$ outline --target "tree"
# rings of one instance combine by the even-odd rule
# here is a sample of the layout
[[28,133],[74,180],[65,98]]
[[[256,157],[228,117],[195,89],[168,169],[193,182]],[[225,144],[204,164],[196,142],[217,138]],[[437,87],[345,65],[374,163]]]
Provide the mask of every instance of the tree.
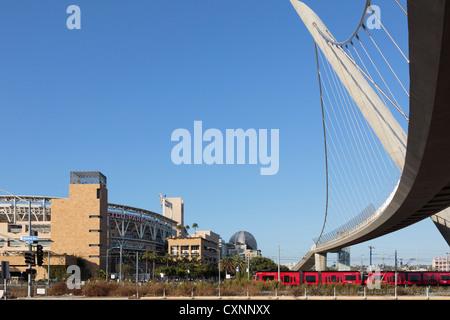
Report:
[[176,227],[176,228],[179,232],[178,231],[177,236],[179,234],[181,237],[181,233],[183,226],[180,224],[179,223]]
[[153,262],[152,273],[152,278],[154,278],[155,263],[159,256],[156,252],[153,251],[153,252],[146,251],[142,256],[141,259],[145,259],[146,261],[146,271],[147,269],[147,260],[149,259]]
[[[277,271],[278,269],[278,265],[272,260],[268,258],[262,257],[255,257],[250,260],[250,272],[253,273],[257,271]],[[280,271],[289,271],[289,269],[285,266],[280,266]]]
[[172,261],[172,258],[169,253],[165,253],[163,257],[161,257],[162,261],[166,262],[166,266],[169,266],[169,261]]
[[197,228],[198,228],[198,224],[194,222],[192,225],[192,227],[194,230],[195,233]]
[[243,267],[245,263],[243,258],[239,255],[235,254],[232,259],[234,263],[235,273],[240,272],[244,269]]
[[235,268],[235,264],[232,258],[228,257],[224,257],[221,261],[221,271],[225,271],[225,272],[230,274],[234,274],[236,269]]
[[207,278],[211,277],[216,276],[218,271],[216,265],[209,263],[203,263],[196,267],[191,273],[194,276],[202,276],[203,278]]

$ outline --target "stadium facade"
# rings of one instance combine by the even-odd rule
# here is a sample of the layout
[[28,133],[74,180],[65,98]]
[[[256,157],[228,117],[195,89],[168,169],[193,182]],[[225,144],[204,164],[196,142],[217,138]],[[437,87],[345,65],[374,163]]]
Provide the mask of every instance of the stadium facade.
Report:
[[[177,236],[177,225],[184,223],[184,204],[181,198],[163,198],[163,215],[148,210],[122,205],[109,203],[106,177],[99,172],[89,171],[85,172],[71,172],[68,198],[40,196],[22,196],[12,195],[0,196],[0,261],[9,261],[11,277],[23,277],[27,269],[24,259],[25,252],[29,251],[29,242],[24,241],[31,235],[38,238],[31,246],[42,245],[44,253],[43,267],[36,267],[36,279],[47,279],[47,266],[76,264],[77,259],[83,258],[86,269],[93,273],[100,269],[105,270],[107,262],[110,272],[114,271],[114,259],[129,252],[149,251],[163,254],[167,252],[167,238]],[[166,208],[170,203],[170,211]]]

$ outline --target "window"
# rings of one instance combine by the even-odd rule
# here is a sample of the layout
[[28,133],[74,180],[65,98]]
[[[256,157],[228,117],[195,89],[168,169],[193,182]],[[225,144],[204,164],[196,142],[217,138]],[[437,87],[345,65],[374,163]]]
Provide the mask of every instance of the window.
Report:
[[15,225],[12,224],[8,225],[8,232],[13,233],[21,233],[22,231],[22,225]]
[[346,275],[345,278],[346,281],[355,281],[357,280],[356,275]]
[[305,280],[307,283],[311,283],[316,282],[316,276],[305,276]]
[[189,254],[189,246],[187,245],[181,245],[181,255],[184,256],[188,256]]
[[285,283],[290,283],[291,281],[290,282],[290,277],[286,275],[285,274],[283,281]]
[[262,278],[263,281],[267,281],[274,280],[274,276],[272,275],[263,275]]
[[409,275],[409,281],[414,282],[419,282],[419,275]]
[[101,194],[100,189],[97,189],[97,199],[100,199]]
[[11,247],[21,247],[23,245],[21,241],[12,239],[11,238],[8,242],[8,245]]
[[170,247],[171,253],[171,255],[174,256],[178,256],[178,245],[173,245]]

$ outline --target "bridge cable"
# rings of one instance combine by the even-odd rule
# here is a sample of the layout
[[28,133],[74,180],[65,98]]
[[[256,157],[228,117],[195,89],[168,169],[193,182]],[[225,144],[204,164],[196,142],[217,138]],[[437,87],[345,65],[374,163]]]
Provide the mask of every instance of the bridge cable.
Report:
[[[364,129],[364,131],[365,135],[368,141],[370,136],[370,138],[373,143],[369,143],[373,155],[377,154],[381,154],[380,147],[375,141],[373,135],[373,133],[370,135],[367,133],[366,126],[361,125]],[[367,73],[370,77],[372,77],[365,64],[352,42],[352,46],[355,52],[362,64]],[[399,177],[396,171],[396,167],[393,165],[392,161],[389,161],[390,164],[396,178],[396,180],[399,180]],[[384,167],[384,172],[390,172],[387,165],[384,157],[381,157]],[[387,105],[382,94],[380,94],[379,90],[377,90],[380,98],[383,102],[387,109]],[[391,180],[392,186],[395,186],[396,184],[390,173],[389,176]],[[349,48],[346,46],[347,49],[352,59],[354,59],[354,58]],[[376,153],[373,147],[373,144],[375,144],[377,151]],[[363,141],[366,143],[366,140]],[[369,153],[370,155],[370,150]]]
[[406,120],[408,123],[409,121],[409,119],[408,118],[398,105],[392,101],[384,91],[376,84],[372,78],[368,76],[366,72],[348,55],[341,47],[337,47],[340,48],[342,51],[349,59],[355,66],[376,88],[397,110],[401,113]]
[[325,215],[323,224],[321,232],[318,238],[317,237],[316,246],[324,231],[328,213],[328,203],[329,199],[328,188],[329,190],[328,181],[328,161],[327,148],[326,129],[324,111],[324,107],[322,91],[321,78],[319,63],[318,55],[317,46],[316,42],[314,42],[316,60],[319,85],[321,104],[322,117],[323,129],[324,136],[325,154],[326,176],[326,200]]
[[410,61],[403,52],[399,46],[395,41],[387,30],[384,26],[381,21],[377,16],[374,10],[370,7],[369,8],[369,9],[378,22],[386,33],[397,48],[399,52],[400,52],[407,62],[409,65]]
[[[377,179],[381,185],[384,185],[383,179],[380,176],[380,172],[382,169],[380,164],[379,157],[373,154],[375,156],[368,156],[369,150],[367,146],[368,136],[367,131],[362,129],[366,127],[361,122],[361,116],[357,116],[355,112],[356,106],[353,100],[349,96],[348,91],[343,88],[343,84],[341,83],[343,94],[346,98],[347,103],[343,105],[345,105],[348,111],[351,121],[354,127],[354,132],[352,129],[352,136],[356,137],[355,142],[360,158],[363,165],[366,176],[367,177],[371,176],[372,181],[375,182]],[[375,191],[373,187],[373,183],[366,183],[365,189],[368,190],[370,186],[372,190],[372,194],[375,194]],[[387,197],[385,188],[382,193],[377,182],[376,186],[379,195],[384,192]],[[377,170],[369,170],[366,166],[372,164],[372,168]],[[374,157],[376,161],[375,164]]]
[[[406,117],[405,113],[404,113],[399,104],[395,96],[392,92],[390,88],[387,84],[384,78],[365,47],[359,37],[357,37],[358,42],[368,58],[374,68],[384,84],[391,95],[393,100],[396,101],[394,105],[398,112],[399,112],[405,117]],[[354,50],[358,56],[361,61],[363,61],[362,60],[355,46],[353,45]],[[373,78],[371,77],[369,73],[368,74],[372,80],[373,82]],[[378,86],[377,89],[380,93],[380,90]],[[364,64],[363,64],[366,69],[367,71],[367,69]]]
[[[348,134],[349,142],[352,148],[354,156],[355,155],[359,154],[359,159],[363,159],[362,154],[360,149],[360,145],[362,146],[355,123],[351,114],[350,110],[352,110],[349,99],[347,97],[344,92],[347,92],[342,82],[338,80],[335,72],[331,71],[329,64],[328,64],[333,82],[336,88],[340,88],[337,90],[340,101],[340,105],[345,108],[338,108],[339,111],[343,110],[345,116],[341,116],[346,122],[342,124],[348,123],[347,129],[348,127],[351,131],[351,132],[347,130]],[[365,172],[366,176],[368,171],[366,167],[366,161],[358,161],[356,158],[358,167],[355,166],[353,160],[352,162],[353,170],[350,172],[354,173],[356,168],[360,168],[359,169],[361,173]],[[362,184],[360,176],[361,175],[355,174],[359,183],[360,188],[363,190],[369,190],[371,187],[373,195],[375,192],[371,183],[369,187]],[[356,145],[356,149],[359,153],[356,153],[354,145]],[[360,162],[363,162],[363,166],[362,168]],[[366,201],[367,203],[368,198],[366,194]],[[342,97],[346,98],[348,99],[343,99]]]
[[[344,184],[346,189],[347,195],[346,199],[350,199],[350,195],[355,194],[356,193],[353,187],[358,185],[357,184],[353,175],[345,174],[343,175],[339,166],[337,166],[338,171],[340,178],[342,182],[347,182],[347,184]],[[344,161],[342,161],[338,150],[344,150],[339,139],[337,141],[337,146],[334,142],[333,135],[330,136],[331,145],[335,151],[338,161],[334,158],[334,154],[331,152],[331,156],[333,159],[333,163],[341,164],[340,165],[345,173],[346,169],[343,167]],[[335,129],[333,118],[328,111],[327,107],[325,110],[327,114],[331,124],[335,137],[344,137],[346,131],[341,128],[341,121],[336,120],[339,132]],[[330,76],[327,69],[332,73],[330,65],[323,62],[321,54],[319,56],[322,61],[322,64],[328,66],[328,68],[324,68],[328,81],[331,90],[334,98],[335,103],[338,104],[336,94],[331,83]],[[331,98],[324,83],[325,92],[328,98],[329,103],[335,119],[339,119],[335,110],[340,108],[335,108]],[[347,168],[355,168],[356,166],[353,162],[353,158],[351,158],[351,166],[348,162],[347,157],[344,157],[345,163],[347,164]],[[347,144],[345,144],[346,150],[346,154],[348,155],[352,154],[348,148]],[[353,209],[356,211],[355,203],[352,201]],[[336,87],[336,81],[333,77],[334,86]],[[348,186],[349,184],[351,190],[349,193]],[[359,186],[361,183],[359,179]],[[360,197],[359,199],[361,202],[362,200]],[[348,178],[350,177],[352,181]],[[348,220],[348,216],[346,219]]]
[[394,1],[397,3],[397,4],[403,11],[406,15],[408,15],[407,11],[403,8],[397,0]]
[[363,24],[363,28],[366,32],[379,52],[390,69],[401,86],[405,92],[408,97],[409,98],[410,98],[410,94],[408,92],[405,88],[401,81],[398,77],[391,65],[386,58],[380,49],[371,35],[368,31],[366,27]]
[[[349,175],[344,174],[344,178],[342,175],[341,170],[339,166],[337,166],[337,174],[332,167],[329,167],[330,173],[336,175],[337,181],[342,182],[348,182],[346,183],[338,183],[337,187],[329,174],[329,186],[333,188],[339,187],[341,189],[341,193],[338,192],[337,194],[342,194],[342,184],[346,190],[347,197],[337,197],[337,199],[343,206],[342,199],[343,198],[347,199],[347,208],[345,211],[346,215],[343,215],[341,210],[338,212],[344,220],[349,221],[355,221],[354,217],[344,216],[349,214],[350,211],[348,210],[349,206],[353,206],[353,211],[356,212],[360,211],[355,206],[356,202],[360,202],[358,205],[363,208],[365,207],[364,203],[369,203],[367,195],[369,192],[370,187],[364,187],[360,180],[358,175],[359,187],[360,185],[358,194],[352,187],[357,185],[354,176],[352,176],[357,174],[352,169],[358,167],[353,163],[353,159],[351,158],[352,165],[350,166],[347,162],[347,168],[351,170]],[[329,136],[331,143],[331,147],[335,149],[336,156],[338,157],[337,162],[334,156],[334,152],[329,153],[328,159],[332,158],[333,162],[342,166],[343,161],[341,161],[338,149],[344,151],[344,155],[349,155],[350,151],[347,146],[347,153],[338,141],[339,148],[336,147],[336,144],[333,139],[333,133]],[[339,124],[340,122],[337,120],[336,121],[339,126],[339,134],[335,129],[333,124],[334,122],[327,109],[325,108],[326,113],[330,119],[331,127],[336,137],[342,137],[345,135],[345,131],[343,131]],[[330,96],[326,87],[324,83],[325,94],[328,98],[331,107],[335,116],[334,118],[338,119],[337,115],[334,110],[333,104],[331,101]],[[359,197],[353,200],[356,200],[354,201],[351,200],[351,195],[356,196],[354,195],[360,194],[365,189],[367,193],[362,193],[363,197]],[[325,238],[325,243],[330,236],[329,233],[321,236],[321,238]],[[325,70],[331,89],[332,87],[327,69],[326,67]],[[366,152],[362,152],[358,149],[362,160],[362,154],[366,155]],[[341,90],[345,91],[343,88],[343,84],[339,82]],[[357,140],[361,140],[353,137],[354,143],[357,144]],[[338,100],[336,96],[333,91],[336,103],[338,103]],[[352,135],[349,135],[349,131],[347,131],[347,134],[350,139],[352,139]],[[353,179],[353,183],[350,183],[349,176]],[[338,228],[342,229],[342,223],[340,223]],[[348,189],[349,184],[351,191],[350,193]],[[333,78],[335,85],[337,81]],[[346,112],[350,115],[350,110]],[[365,174],[367,177],[367,167]],[[349,171],[343,168],[341,168],[345,171]],[[329,224],[328,221],[330,219],[327,219],[327,224]],[[324,64],[321,56],[320,56],[323,64]],[[350,118],[348,114],[346,118]],[[375,176],[372,178],[376,180]],[[327,68],[330,68],[329,64]],[[330,197],[330,201],[333,199]],[[340,205],[337,202],[336,205]],[[335,208],[338,209],[343,209],[341,208]],[[327,128],[329,126],[326,124]],[[344,157],[345,161],[347,159]],[[330,208],[331,201],[329,205]],[[343,102],[341,97],[342,104]],[[362,170],[361,166],[359,166],[361,169]],[[338,191],[337,189],[334,191]]]
[[[384,187],[382,192],[379,188],[378,191],[378,196],[382,196],[384,192],[386,197],[389,193],[389,191],[386,195],[386,186],[389,190],[389,183],[387,183],[386,175],[382,175],[385,180],[383,184],[382,180],[383,180],[380,176],[380,172],[388,173],[390,176],[392,184],[393,183],[391,171],[382,169],[383,166],[380,163],[380,156],[385,169],[387,168],[385,161],[382,155],[383,153],[378,150],[378,156],[375,155],[376,153],[371,145],[372,154],[374,154],[377,159],[374,161],[372,156],[367,155],[371,153],[367,146],[367,141],[371,140],[373,141],[373,131],[371,135],[367,135],[367,122],[364,122],[366,125],[363,125],[364,130],[361,129],[361,125],[362,117],[356,117],[355,112],[351,110],[355,107],[355,103],[352,104],[348,102],[353,100],[349,98],[348,92],[344,88],[343,83],[338,81],[340,85],[338,90],[336,84],[336,74],[329,70],[335,76],[333,77],[334,86],[338,92],[339,99],[338,98],[333,90],[334,99],[337,104],[339,104],[339,101],[347,107],[342,110],[346,110],[347,123],[353,124],[353,130],[360,134],[356,137],[354,133],[352,137],[347,130],[347,134],[350,138],[351,141],[353,136],[354,143],[357,145],[360,156],[360,161],[366,161],[368,165],[372,161],[372,166],[374,169],[377,168],[375,173],[367,169],[364,164],[366,177],[370,179],[370,175],[372,175],[372,181],[378,180]],[[362,217],[363,212],[374,212],[366,208],[355,217],[349,219],[347,215],[346,221],[349,221],[345,224],[338,227],[335,231],[328,233],[324,234],[324,231],[321,232],[320,238],[316,238],[315,240],[316,246],[319,242],[322,243],[326,242],[329,240],[333,240],[329,238],[338,236],[338,232],[346,231],[360,224],[366,217]],[[323,78],[320,72],[321,95],[321,101],[323,105],[324,111],[324,115],[327,114],[331,122],[331,129],[333,129],[336,137],[342,137],[344,132],[341,127],[339,130],[339,135],[334,127],[332,118],[333,118],[325,107],[324,96],[323,94],[325,93],[329,101],[336,119],[338,119],[338,117],[334,110],[333,104],[331,101],[330,96],[326,87],[324,83],[324,86],[322,90],[322,81]],[[339,174],[340,178],[336,175],[337,181],[344,182],[345,179],[350,185],[351,190],[352,188],[352,193],[349,193],[349,190],[347,190],[347,196],[352,195],[354,196],[358,194],[362,195],[363,197],[360,196],[354,200],[358,201],[362,201],[364,196],[366,198],[363,202],[362,208],[365,208],[364,203],[371,203],[367,201],[367,194],[364,192],[361,194],[361,192],[355,193],[352,186],[354,186],[356,181],[355,181],[353,176],[351,175],[353,179],[353,185],[348,178],[346,174],[344,179],[338,165],[337,169],[338,169],[337,173]],[[328,166],[328,183],[329,187],[328,191],[329,195],[326,224],[327,226],[329,223],[328,221],[330,217],[329,214],[329,210],[331,205],[331,201],[335,201],[330,198],[332,190],[329,188],[337,188],[334,182],[334,178],[331,177],[330,174],[336,174],[332,167]],[[329,136],[332,148],[336,148],[336,156],[339,158],[337,162],[332,151],[327,155],[327,159],[329,160],[333,159],[333,163],[342,164],[338,150],[334,141],[333,140],[333,135]],[[371,187],[373,192],[373,185],[370,184],[370,187],[367,186],[368,181],[367,180],[365,188],[359,179],[359,174],[358,176],[360,192],[365,190],[368,194]],[[351,201],[349,205],[352,206],[356,213],[361,210],[356,210],[354,201],[350,200],[350,197],[347,197],[348,201]],[[330,89],[333,89],[333,85],[331,84],[330,77],[328,73],[326,66],[325,70],[329,83]],[[357,173],[353,172],[356,167],[354,164],[350,167],[352,175]],[[349,121],[350,117],[352,119],[360,119],[360,121],[356,120],[356,125],[354,121]],[[342,190],[342,184],[340,183],[336,185]],[[318,55],[322,61],[322,64],[326,65],[325,64],[322,59],[322,55]],[[366,139],[363,139],[364,145],[361,141],[361,137],[364,137],[365,135]],[[342,197],[337,197],[338,202],[342,200]],[[338,149],[345,151],[339,143],[340,148]],[[350,151],[347,147],[347,156]],[[337,210],[341,213],[342,218],[343,216],[341,210]],[[372,137],[372,139],[367,139],[368,136]],[[339,126],[340,127],[340,122],[336,121]],[[347,189],[345,182],[344,184],[345,189]],[[330,65],[328,63],[328,69],[330,69]],[[346,99],[347,104],[343,103]],[[346,95],[341,92],[347,92]],[[348,206],[346,212],[348,215]],[[344,121],[345,117],[341,116]],[[326,129],[328,126],[325,122]],[[349,108],[351,104],[353,108]],[[371,161],[367,161],[367,159],[371,159]],[[383,149],[385,153],[387,151]],[[377,183],[377,189],[379,186]],[[379,198],[376,202],[379,202]],[[336,205],[340,205],[337,202]],[[378,203],[376,207],[379,207]],[[339,209],[337,206],[335,209]],[[361,166],[359,166],[361,169],[362,170]],[[340,90],[341,94],[339,94]],[[338,191],[337,189],[334,191]],[[374,194],[375,192],[371,193]],[[344,96],[344,98],[341,97]],[[379,146],[375,143],[379,147]]]
[[[357,175],[360,191],[366,190],[367,194],[363,192],[365,199],[362,204],[364,208],[366,203],[370,203],[370,197],[366,196],[369,194],[375,195],[375,194],[388,196],[389,192],[388,193],[384,187],[381,191],[379,186],[386,186],[386,179],[384,182],[379,173],[382,172],[382,167],[379,160],[381,153],[380,151],[377,156],[374,152],[372,156],[368,156],[369,150],[364,136],[368,138],[367,130],[362,130],[360,127],[365,128],[368,126],[361,123],[362,117],[358,112],[359,117],[355,113],[355,109],[356,107],[354,101],[350,99],[349,94],[345,88],[343,83],[337,80],[337,75],[332,71],[334,84],[338,81],[341,94],[344,98],[345,102],[341,99],[341,103],[344,108],[343,109],[346,113],[345,118],[351,131],[348,132],[348,137],[355,155],[360,172],[365,183],[361,183],[360,175],[355,173],[357,168],[352,161],[352,173]],[[377,194],[375,191],[373,185],[374,181],[379,181],[376,184]],[[371,163],[372,170],[370,170],[366,167]],[[353,147],[353,143],[356,147],[357,153]],[[357,194],[352,191],[353,195]],[[358,199],[363,200],[360,196]],[[371,194],[369,190],[372,190]],[[374,162],[374,157],[376,158]]]

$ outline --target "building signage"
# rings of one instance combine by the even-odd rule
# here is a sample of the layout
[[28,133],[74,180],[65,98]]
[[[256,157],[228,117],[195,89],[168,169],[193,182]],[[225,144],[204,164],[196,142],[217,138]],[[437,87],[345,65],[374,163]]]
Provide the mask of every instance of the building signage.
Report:
[[32,244],[36,241],[38,241],[38,236],[21,236],[20,239],[20,241],[24,241],[27,244]]
[[128,214],[120,213],[122,212],[110,212],[112,211],[108,212],[109,216],[110,216],[115,219],[128,220],[128,221],[143,222],[144,220],[144,218],[140,216]]

